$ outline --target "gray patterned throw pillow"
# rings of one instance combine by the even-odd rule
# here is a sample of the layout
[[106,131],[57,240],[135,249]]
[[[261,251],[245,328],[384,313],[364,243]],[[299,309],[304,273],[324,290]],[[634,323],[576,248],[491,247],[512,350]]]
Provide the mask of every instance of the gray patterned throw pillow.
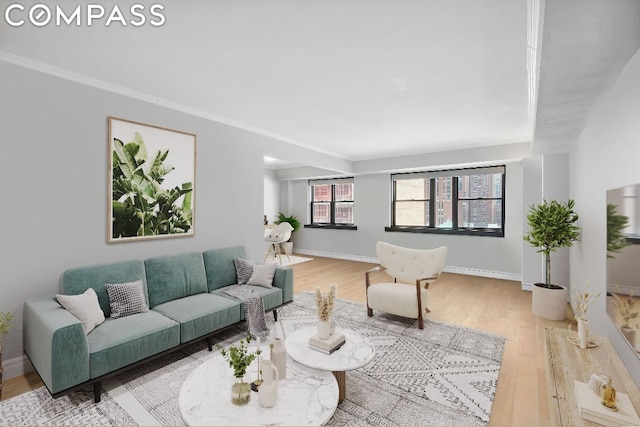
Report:
[[235,258],[233,259],[236,271],[237,277],[237,284],[247,284],[251,277],[253,273],[253,263],[249,260],[244,259],[240,258]]
[[114,319],[148,311],[149,308],[144,296],[143,285],[141,279],[133,282],[117,284],[105,284],[109,299],[111,312],[111,318]]

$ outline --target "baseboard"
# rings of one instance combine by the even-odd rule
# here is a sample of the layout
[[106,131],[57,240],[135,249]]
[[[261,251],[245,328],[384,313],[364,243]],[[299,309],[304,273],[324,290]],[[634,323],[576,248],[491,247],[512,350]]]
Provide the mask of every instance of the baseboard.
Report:
[[322,257],[355,261],[361,262],[374,263],[378,263],[377,258],[373,257],[369,257],[337,253],[319,251],[300,249],[295,248],[294,253],[298,254],[314,256]]
[[[452,266],[445,266],[444,271],[452,273],[499,279],[522,282],[522,274],[501,272],[486,270]],[[296,249],[295,252],[300,254],[330,258],[372,263],[378,263],[377,258],[337,253],[300,249]]]
[[522,275],[515,273],[501,272],[488,270],[478,269],[463,267],[449,266],[445,266],[443,271],[452,273],[468,275],[490,278],[513,281],[522,282]]
[[6,360],[2,362],[3,372],[3,381],[16,377],[24,375],[34,370],[33,366],[31,364],[26,356],[23,355],[21,356]]
[[608,293],[612,293],[637,296],[639,294],[639,290],[637,286],[635,287],[624,285],[614,285],[611,284],[607,285],[607,291]]

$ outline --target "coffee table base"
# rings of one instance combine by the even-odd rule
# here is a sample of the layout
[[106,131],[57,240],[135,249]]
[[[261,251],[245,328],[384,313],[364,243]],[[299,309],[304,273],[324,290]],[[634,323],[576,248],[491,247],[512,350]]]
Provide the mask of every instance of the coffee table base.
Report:
[[346,372],[344,371],[334,371],[332,372],[337,381],[338,385],[339,396],[338,399],[338,403],[342,403],[344,401],[346,394]]

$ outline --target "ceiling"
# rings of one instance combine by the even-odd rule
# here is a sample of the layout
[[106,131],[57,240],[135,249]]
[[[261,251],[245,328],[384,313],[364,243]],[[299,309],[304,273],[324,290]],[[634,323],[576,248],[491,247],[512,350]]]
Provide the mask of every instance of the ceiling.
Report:
[[[34,66],[127,93],[351,161],[532,141],[534,133],[543,135],[549,150],[581,130],[590,107],[607,85],[612,83],[638,47],[610,50],[626,34],[617,20],[638,22],[638,17],[626,13],[638,0],[613,2],[606,0],[528,0],[329,0],[164,0],[165,23],[161,26],[104,25],[104,18],[89,26],[24,25],[20,27],[0,26],[0,59],[27,62]],[[527,22],[537,24],[535,7],[528,14],[528,5],[544,5],[553,16],[542,19],[544,7],[539,11],[544,35],[540,44],[528,39]],[[540,62],[540,96],[536,113],[544,127],[535,122],[536,95],[529,85],[538,70],[526,57],[533,50]],[[588,61],[574,62],[596,38],[598,47]],[[592,37],[582,37],[601,22],[601,15],[612,28],[602,28]],[[573,19],[573,9],[583,10],[580,26],[564,25]],[[56,2],[68,13],[79,3],[65,0]],[[572,110],[581,105],[574,116],[557,119],[560,112]],[[559,136],[554,134],[560,127],[566,130],[568,121],[573,127]],[[115,2],[101,2],[109,12]],[[125,19],[131,19],[127,6],[123,7]],[[22,2],[28,10],[37,1]],[[575,98],[575,90],[588,95]],[[590,79],[577,78],[586,73]],[[599,6],[590,12],[590,4]]]

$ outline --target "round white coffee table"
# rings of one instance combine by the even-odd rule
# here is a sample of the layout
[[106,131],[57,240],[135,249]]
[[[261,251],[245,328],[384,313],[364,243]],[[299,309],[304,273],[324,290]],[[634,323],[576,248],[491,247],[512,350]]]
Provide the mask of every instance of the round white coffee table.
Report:
[[345,398],[346,386],[345,371],[357,369],[366,365],[372,361],[375,353],[374,347],[368,339],[349,329],[336,329],[336,332],[344,333],[346,341],[342,347],[329,355],[310,348],[308,344],[310,339],[317,331],[316,327],[306,327],[298,330],[288,335],[285,341],[285,347],[288,355],[297,362],[308,367],[332,372],[338,382],[339,392],[338,403],[342,402]]
[[[338,402],[338,386],[334,376],[329,373],[298,365],[288,361],[286,379],[278,381],[278,397],[275,407],[264,408],[259,405],[257,393],[253,392],[249,403],[244,406],[236,406],[231,403],[231,386],[234,381],[233,372],[221,355],[217,354],[203,363],[192,372],[182,386],[179,396],[179,406],[182,417],[186,424],[192,426],[250,426],[267,425],[290,426],[323,425],[329,420],[336,410]],[[254,380],[257,376],[257,361],[253,361],[247,372],[247,379]]]

